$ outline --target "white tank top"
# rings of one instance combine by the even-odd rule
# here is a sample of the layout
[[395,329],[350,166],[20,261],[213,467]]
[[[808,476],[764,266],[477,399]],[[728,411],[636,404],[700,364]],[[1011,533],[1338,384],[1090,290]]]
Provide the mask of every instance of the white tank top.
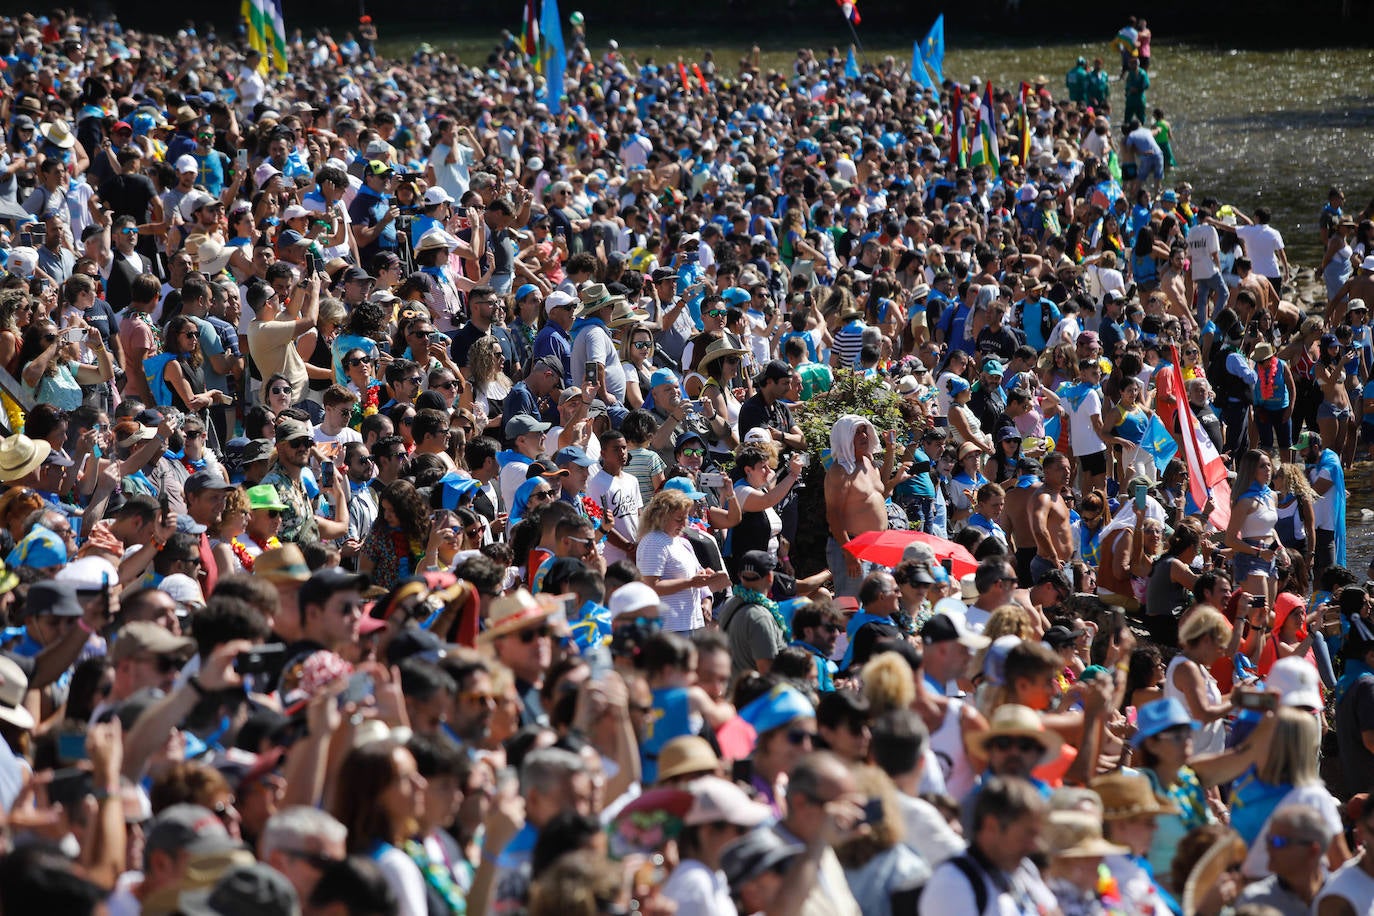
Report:
[[957,800],[967,796],[974,786],[977,776],[969,761],[963,739],[961,722],[963,701],[950,698],[944,719],[939,728],[931,736],[930,746],[939,760],[943,771],[948,794]]
[[1317,911],[1318,906],[1323,899],[1334,897],[1344,899],[1358,915],[1374,912],[1374,879],[1360,865],[1360,859],[1353,859],[1333,872],[1313,902],[1313,912]]
[[1239,533],[1240,537],[1249,539],[1272,538],[1278,518],[1278,513],[1276,507],[1275,499],[1272,495],[1266,498],[1257,499],[1257,506],[1246,519]]
[[[1194,754],[1219,753],[1225,749],[1225,719],[1217,719],[1203,725],[1194,735]],[[1164,698],[1172,697],[1178,699],[1185,709],[1189,708],[1185,695],[1174,684],[1174,673],[1181,664],[1193,664],[1181,652],[1172,659],[1167,669],[1164,685]],[[1207,701],[1212,704],[1218,704],[1221,699],[1219,688],[1210,671],[1198,664],[1205,681],[1205,693]]]

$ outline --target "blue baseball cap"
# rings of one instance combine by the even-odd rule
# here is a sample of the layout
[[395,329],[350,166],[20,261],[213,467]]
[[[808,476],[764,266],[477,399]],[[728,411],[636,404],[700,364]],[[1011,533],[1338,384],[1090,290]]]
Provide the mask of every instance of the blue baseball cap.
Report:
[[1131,741],[1132,747],[1139,747],[1144,740],[1176,727],[1186,725],[1196,730],[1199,726],[1190,716],[1178,698],[1169,697],[1148,703],[1137,710],[1137,730]]
[[690,479],[686,477],[675,477],[666,481],[661,488],[664,490],[674,490],[684,494],[694,501],[706,498],[706,494],[698,490]]
[[532,293],[537,293],[539,290],[536,285],[527,283],[518,288],[515,297],[516,302],[523,300]]
[[755,728],[756,732],[760,735],[804,718],[815,718],[816,710],[805,696],[795,689],[781,683],[767,693],[759,697],[742,709],[739,714],[741,718]]
[[730,305],[740,306],[748,304],[752,298],[751,294],[748,291],[738,287],[732,287],[725,290],[721,295],[723,301]]
[[561,466],[572,463],[585,468],[596,463],[580,446],[572,445],[561,449],[554,455],[554,464]]
[[666,384],[670,384],[676,387],[680,384],[678,378],[671,370],[665,369],[658,369],[651,375],[650,388],[652,389]]

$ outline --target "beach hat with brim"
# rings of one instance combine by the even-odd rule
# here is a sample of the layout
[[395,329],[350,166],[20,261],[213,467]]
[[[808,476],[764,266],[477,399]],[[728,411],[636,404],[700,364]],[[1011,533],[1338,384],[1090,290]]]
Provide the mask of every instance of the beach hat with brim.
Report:
[[23,434],[15,434],[0,441],[0,482],[8,482],[20,479],[33,472],[45,461],[52,449],[50,444],[44,439],[33,439]]
[[1061,859],[1101,857],[1111,855],[1127,855],[1130,848],[1108,842],[1103,838],[1100,819],[1083,811],[1066,810],[1051,812],[1047,827],[1047,845],[1051,857]]
[[1094,779],[1089,786],[1101,798],[1104,810],[1103,819],[1107,821],[1120,820],[1146,814],[1157,815],[1178,813],[1177,807],[1171,802],[1163,800],[1156,794],[1148,776],[1116,773]]
[[673,739],[664,744],[658,755],[658,780],[663,781],[680,776],[697,774],[704,775],[716,773],[721,762],[708,742],[699,736],[693,735],[684,735]]
[[563,608],[561,602],[553,597],[543,594],[536,596],[521,588],[494,601],[491,606],[487,628],[477,636],[479,642],[489,642],[495,639],[542,623]]
[[576,318],[586,317],[607,308],[613,308],[617,303],[625,301],[623,297],[612,295],[604,284],[595,282],[590,282],[583,285],[579,291],[579,302],[575,314]]
[[639,323],[648,319],[648,314],[631,306],[628,301],[621,299],[615,306],[609,322],[610,327],[617,328]]
[[24,698],[28,688],[28,678],[16,662],[6,656],[0,656],[0,720],[26,730],[33,729],[35,722],[33,716],[23,704]]
[[722,338],[713,342],[706,348],[698,364],[698,368],[704,370],[714,361],[728,357],[734,357],[741,358],[746,355],[747,351],[733,346],[728,338]]
[[1248,858],[1248,849],[1243,839],[1236,833],[1230,832],[1215,842],[1194,865],[1184,885],[1182,897],[1182,913],[1197,913],[1199,900],[1216,886],[1222,876],[1227,872],[1240,867]]
[[76,138],[64,120],[41,124],[38,131],[48,142],[61,149],[72,149],[76,143]]
[[987,759],[987,743],[997,737],[1021,737],[1030,738],[1040,743],[1045,749],[1039,763],[1044,764],[1057,758],[1062,748],[1063,738],[1057,733],[1046,729],[1038,713],[1024,706],[1016,704],[1004,704],[994,712],[987,730],[978,733],[968,739],[970,753],[980,759]]
[[254,563],[253,575],[274,583],[304,583],[310,578],[311,572],[299,547],[292,543],[263,552]]

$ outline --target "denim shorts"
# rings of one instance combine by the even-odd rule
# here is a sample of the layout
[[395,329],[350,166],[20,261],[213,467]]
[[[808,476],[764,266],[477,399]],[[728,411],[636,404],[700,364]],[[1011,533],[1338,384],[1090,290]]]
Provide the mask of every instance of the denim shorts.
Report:
[[1317,419],[1353,419],[1353,410],[1348,407],[1338,408],[1328,402],[1323,401],[1318,408],[1317,415]]
[[[1267,561],[1256,555],[1247,553],[1235,553],[1232,561],[1236,583],[1241,583],[1245,577],[1252,575],[1270,578],[1276,578],[1276,561],[1272,559]],[[1262,545],[1262,539],[1242,539],[1246,544],[1257,547]]]

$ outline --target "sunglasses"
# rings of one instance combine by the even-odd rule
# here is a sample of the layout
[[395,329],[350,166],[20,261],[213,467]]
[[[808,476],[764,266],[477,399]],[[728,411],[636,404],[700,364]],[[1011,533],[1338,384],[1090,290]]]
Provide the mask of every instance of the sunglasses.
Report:
[[704,457],[705,454],[705,450],[700,448],[689,448],[681,450],[684,456],[695,457]]
[[552,490],[543,490],[531,493],[529,497],[529,503],[538,500],[552,499]]
[[261,510],[266,512],[269,518],[274,519],[282,517],[282,510],[274,509],[268,509],[264,510]]
[[633,344],[633,348],[637,350],[647,350],[652,349],[653,345],[652,342],[642,341],[638,341]]
[[121,228],[120,233],[126,235],[133,235],[135,236],[139,234],[139,230],[134,227],[126,227],[122,229]]
[[281,386],[269,389],[269,394],[276,395],[288,395],[291,393],[292,389],[288,387],[279,387]]
[[[353,358],[346,360],[346,365],[351,368],[360,365],[370,365],[372,361],[370,357],[361,357],[359,358]],[[416,379],[417,383],[420,380]]]
[[1024,754],[1043,754],[1044,746],[1039,742],[1031,738],[1020,738],[1004,736],[989,739],[987,746],[994,750],[1005,751],[1014,749]]
[[475,691],[468,691],[458,695],[460,701],[482,705],[493,704],[498,700],[497,695],[489,692]]
[[421,384],[423,380],[420,376],[416,376],[414,377],[408,377],[403,380],[417,386]]
[[814,742],[816,735],[815,733],[803,728],[793,728],[788,730],[787,735],[787,739],[789,743],[795,746],[800,746],[809,742]]
[[305,449],[311,447],[313,440],[309,437],[299,437],[294,439],[288,440],[287,444],[293,448],[300,449]]
[[1295,847],[1314,845],[1314,841],[1310,840],[1304,840],[1273,834],[1271,833],[1268,838],[1268,844],[1270,848],[1278,850]]
[[523,630],[519,634],[519,638],[522,643],[527,644],[533,643],[537,639],[551,636],[551,629],[547,625],[536,628]]
[[706,315],[713,317],[725,317],[728,315],[728,311],[723,309],[712,309],[707,311]]
[[463,533],[468,537],[473,538],[480,537],[483,532],[481,526],[465,529]]
[[206,433],[203,431],[189,430],[184,433],[186,439],[198,439],[204,437]]
[[441,383],[434,387],[447,390],[455,390],[461,388],[461,384],[457,379]]

